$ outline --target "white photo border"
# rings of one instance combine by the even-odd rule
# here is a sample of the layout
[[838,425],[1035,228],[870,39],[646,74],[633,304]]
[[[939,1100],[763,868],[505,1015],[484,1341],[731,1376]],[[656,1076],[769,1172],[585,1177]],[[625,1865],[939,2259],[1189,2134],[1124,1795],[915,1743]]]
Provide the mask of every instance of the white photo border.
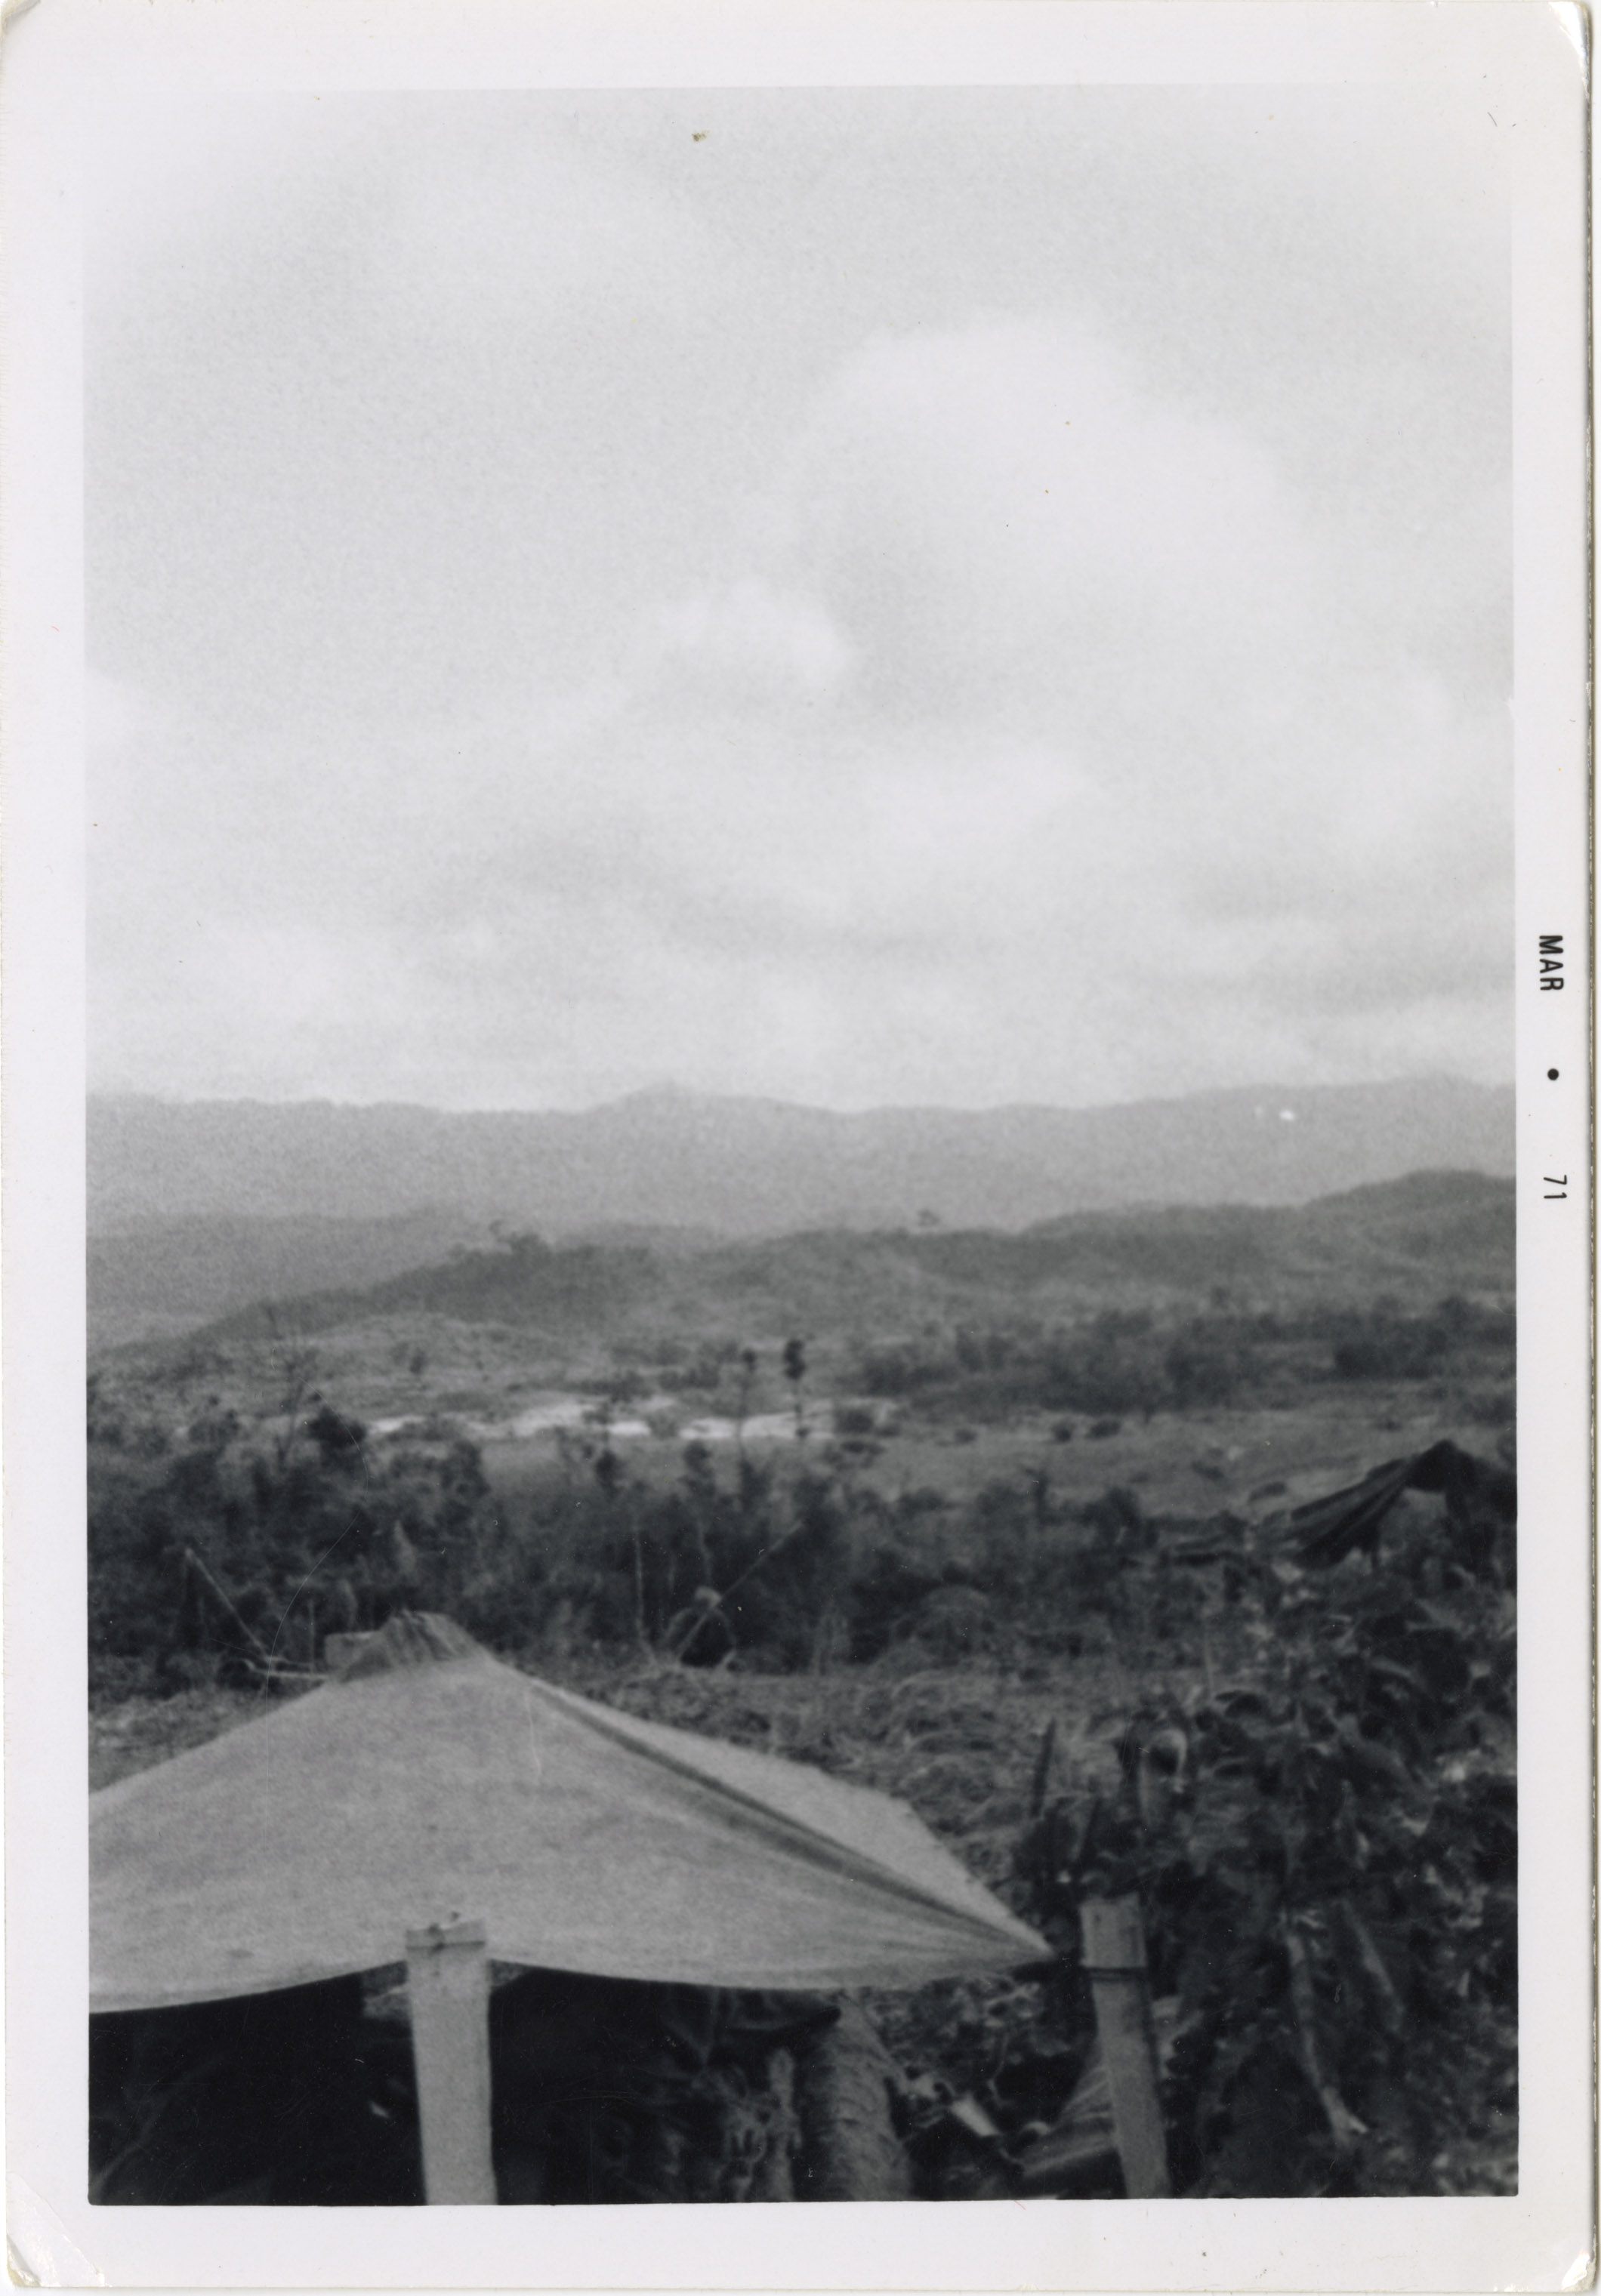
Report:
[[[1586,504],[1588,16],[1574,0],[860,0],[860,4],[623,4],[623,0],[28,0],[9,12],[0,74],[0,190],[4,191],[4,1427],[5,1445],[8,2226],[15,2272],[38,2285],[130,2287],[1451,2290],[1589,2285],[1594,2260],[1589,726]],[[812,2205],[778,2212],[688,2207],[494,2211],[89,2207],[86,2200],[86,1950],[84,1370],[84,843],[82,449],[78,175],[85,124],[113,89],[121,100],[209,91],[875,85],[1481,84],[1513,147],[1519,1428],[1521,1475],[1521,2190],[1515,2199]],[[1562,932],[1566,991],[1540,994],[1536,958],[1540,933]]]

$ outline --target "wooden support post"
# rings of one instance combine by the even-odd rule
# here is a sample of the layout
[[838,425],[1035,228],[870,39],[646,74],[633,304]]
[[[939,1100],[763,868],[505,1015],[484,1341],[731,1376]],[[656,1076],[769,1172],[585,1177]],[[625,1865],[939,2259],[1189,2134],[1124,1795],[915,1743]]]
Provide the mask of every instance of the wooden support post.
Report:
[[426,2199],[429,2204],[494,2204],[497,2198],[492,2161],[488,1966],[485,1928],[480,1923],[464,1923],[406,1933],[407,1981]]
[[1089,1975],[1111,2098],[1116,2139],[1129,2198],[1170,2197],[1171,2190],[1159,2092],[1159,2070],[1142,1924],[1137,1900],[1131,1897],[1108,1900],[1087,1900],[1080,1908],[1084,1967]]

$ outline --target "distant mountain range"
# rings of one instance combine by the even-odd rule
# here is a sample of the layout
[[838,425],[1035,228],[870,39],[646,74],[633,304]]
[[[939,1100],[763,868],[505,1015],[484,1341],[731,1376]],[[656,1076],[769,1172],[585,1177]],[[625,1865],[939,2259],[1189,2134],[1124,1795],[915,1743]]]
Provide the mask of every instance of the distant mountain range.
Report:
[[1292,1206],[1433,1169],[1510,1177],[1515,1161],[1513,1093],[1434,1078],[1375,1086],[1236,1091],[1080,1111],[1020,1106],[984,1111],[886,1110],[846,1115],[775,1103],[653,1091],[582,1113],[446,1113],[412,1107],[92,1099],[88,1117],[91,1323],[100,1339],[152,1336],[192,1327],[264,1298],[365,1290],[489,1243],[492,1229],[650,1248],[655,1259],[701,1257],[718,1242],[815,1231],[1022,1230],[1080,1214],[1153,1207]]
[[946,1225],[1017,1227],[1074,1211],[1172,1203],[1290,1203],[1433,1167],[1512,1173],[1515,1129],[1512,1091],[1433,1078],[1367,1086],[1238,1090],[1086,1110],[1017,1106],[984,1111],[886,1109],[847,1115],[773,1102],[654,1090],[579,1113],[447,1113],[413,1106],[92,1099],[88,1116],[89,1227],[99,1234],[147,1219],[251,1218],[390,1220],[420,1213],[530,1227],[553,1237],[618,1224],[695,1227],[743,1236],[817,1226],[883,1228],[932,1216]]

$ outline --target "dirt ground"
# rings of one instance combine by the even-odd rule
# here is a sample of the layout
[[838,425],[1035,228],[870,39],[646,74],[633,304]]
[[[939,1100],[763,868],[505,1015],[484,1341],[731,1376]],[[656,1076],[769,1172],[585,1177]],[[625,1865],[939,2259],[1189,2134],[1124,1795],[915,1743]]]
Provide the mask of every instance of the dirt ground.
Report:
[[[635,1714],[817,1766],[842,1777],[902,1798],[986,1884],[1011,1901],[1011,1853],[1024,1821],[1032,1763],[1047,1721],[1056,1722],[1059,1774],[1090,1783],[1112,1778],[1112,1742],[1137,1689],[1115,1655],[1104,1654],[1027,1669],[1024,1677],[979,1667],[909,1667],[902,1652],[881,1661],[824,1675],[735,1673],[660,1666],[568,1665],[550,1674],[567,1686]],[[135,1698],[103,1708],[90,1717],[90,1783],[92,1791],[162,1761],[273,1710],[259,1692],[199,1688],[167,1699]]]

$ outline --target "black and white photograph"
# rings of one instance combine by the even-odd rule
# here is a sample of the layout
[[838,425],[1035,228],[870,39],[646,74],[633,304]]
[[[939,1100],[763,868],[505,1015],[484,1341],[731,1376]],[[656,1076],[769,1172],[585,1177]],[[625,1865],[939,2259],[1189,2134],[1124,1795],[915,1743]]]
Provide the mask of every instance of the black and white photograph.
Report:
[[[1531,1918],[1589,2028],[1573,1931],[1585,1842],[1531,1819],[1531,1769],[1582,1813],[1588,1531],[1578,1483],[1589,1190],[1582,611],[1583,242],[1530,229],[1531,183],[1582,189],[1582,58],[1558,9],[954,10],[993,70],[943,56],[933,9],[899,18],[897,68],[825,68],[842,19],[773,10],[765,78],[725,18],[656,78],[638,19],[599,9],[542,53],[538,7],[516,12],[506,70],[415,62],[449,12],[398,11],[390,58],[320,74],[264,0],[192,31],[164,0],[94,89],[80,158],[82,871],[80,1397],[70,1684],[87,1718],[86,1981],[71,2046],[78,2183],[50,2203],[103,2284],[146,2285],[192,2210],[241,2266],[247,2220],[284,2284],[355,2284],[340,2225],[477,2204],[571,2243],[672,2203],[899,2203],[817,2220],[939,2245],[1017,2211],[1052,2285],[1121,2284],[1074,2227],[1250,2218],[1242,2203],[1498,2202],[1523,2232],[1519,2285],[1569,2285],[1589,2192],[1572,2070],[1531,2079]],[[1530,417],[1532,242],[1578,367]],[[1101,24],[1096,70],[1017,64],[1017,15]],[[207,79],[182,58],[229,26],[283,29],[289,63]],[[1530,1283],[1569,1260],[1559,1383],[1531,1380]],[[1519,1702],[1519,1562],[1560,1629],[1537,1710]],[[1554,848],[1542,879],[1523,783],[1544,723]],[[1580,636],[1529,653],[1534,559]],[[1531,543],[1527,422],[1565,453]],[[1160,16],[1184,17],[1205,70],[1160,69]],[[1245,15],[1307,20],[1305,69],[1285,46]]]

